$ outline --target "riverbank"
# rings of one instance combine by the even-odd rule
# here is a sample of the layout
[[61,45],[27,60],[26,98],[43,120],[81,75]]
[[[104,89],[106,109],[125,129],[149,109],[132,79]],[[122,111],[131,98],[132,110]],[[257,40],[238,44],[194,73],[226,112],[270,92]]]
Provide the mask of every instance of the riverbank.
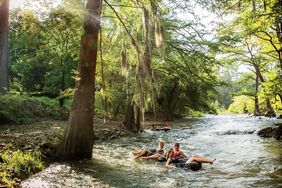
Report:
[[[26,125],[1,125],[0,130],[0,169],[4,172],[0,174],[0,185],[4,187],[15,186],[19,186],[19,181],[25,179],[29,176],[41,170],[56,160],[56,147],[59,143],[63,135],[64,130],[67,124],[67,121],[45,120],[40,122]],[[95,131],[95,140],[113,139],[128,134],[122,127],[121,121],[111,121],[104,123],[99,119],[95,119],[94,129]],[[32,162],[35,161],[40,163],[40,168],[35,168],[29,169],[29,166],[33,166]],[[15,158],[16,161],[21,154],[21,160],[25,164],[15,161],[7,161],[6,158]],[[11,163],[16,164],[11,168]]]
[[[43,121],[31,124],[21,125],[0,125],[0,170],[6,173],[0,174],[0,185],[4,187],[6,185],[15,187],[20,186],[20,181],[26,179],[31,175],[47,167],[52,162],[56,161],[56,147],[59,143],[63,135],[64,130],[67,125],[67,121],[55,120],[43,120]],[[95,140],[102,140],[113,139],[127,135],[134,134],[125,130],[122,123],[122,120],[113,121],[100,119],[94,119],[94,130]],[[143,129],[149,129],[153,123],[160,126],[167,123],[163,121],[159,122],[150,121],[150,120],[142,124]],[[11,168],[5,159],[6,155],[8,159],[14,156],[17,161],[13,161],[15,167]],[[20,161],[24,161],[23,164],[17,164],[19,154],[21,157]],[[32,164],[35,160],[38,167],[36,167]],[[32,168],[28,169],[30,165]]]

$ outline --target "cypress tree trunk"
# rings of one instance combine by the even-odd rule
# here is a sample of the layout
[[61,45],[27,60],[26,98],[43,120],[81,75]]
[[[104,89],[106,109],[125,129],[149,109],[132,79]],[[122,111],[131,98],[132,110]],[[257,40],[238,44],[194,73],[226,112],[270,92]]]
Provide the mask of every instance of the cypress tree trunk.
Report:
[[167,104],[167,116],[166,120],[169,121],[173,120],[173,116],[174,108],[173,100],[177,91],[178,87],[178,80],[175,81],[170,93],[169,93],[167,101],[168,101]]
[[58,152],[60,158],[66,160],[77,160],[92,157],[92,150],[94,142],[93,117],[95,91],[95,77],[97,54],[98,41],[98,37],[100,26],[100,0],[88,0],[86,5],[87,13],[85,16],[84,27],[84,33],[81,39],[81,44],[79,64],[79,78],[76,84],[76,89],[71,110],[69,117],[68,124],[67,128],[65,130],[63,139]]
[[131,104],[128,104],[126,113],[125,117],[125,121],[124,124],[126,129],[132,132],[138,132],[142,130],[141,123],[141,111],[139,107],[136,106],[138,105],[133,104],[129,103]]
[[254,112],[254,116],[260,116],[261,114],[259,106],[258,93],[259,82],[259,78],[257,74],[256,75],[256,80],[255,87],[256,91],[255,96],[255,105]]
[[0,94],[6,94],[9,88],[8,75],[8,31],[9,23],[8,25],[9,13],[9,1],[11,0],[0,0]]
[[[268,97],[266,97],[266,106],[267,110],[266,108],[267,111],[265,115],[266,117],[270,117],[275,116],[275,113],[273,107],[272,108],[271,103]],[[265,80],[262,75],[260,70],[259,66],[255,66],[254,64],[254,67],[256,71],[256,73],[259,79],[262,83],[266,81]]]

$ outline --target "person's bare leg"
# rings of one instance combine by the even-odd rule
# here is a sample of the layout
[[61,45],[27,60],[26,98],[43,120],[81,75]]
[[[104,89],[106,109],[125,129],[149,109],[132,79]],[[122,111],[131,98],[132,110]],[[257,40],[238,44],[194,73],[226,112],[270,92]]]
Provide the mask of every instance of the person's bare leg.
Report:
[[135,156],[141,153],[143,150],[138,150],[131,153],[134,155]]
[[144,155],[145,154],[149,153],[151,151],[147,150],[142,150],[140,153],[135,156],[134,155],[134,159],[136,159]]
[[162,155],[158,153],[152,155],[151,156],[143,157],[141,158],[146,159],[156,159]]
[[203,160],[208,160],[206,161],[211,160],[213,162],[217,159],[212,160],[202,156],[197,155],[193,155],[193,157],[195,157],[199,158]]
[[208,163],[213,164],[213,162],[217,159],[212,160],[204,157],[198,156],[192,156],[187,162],[187,163],[192,162],[193,162]]

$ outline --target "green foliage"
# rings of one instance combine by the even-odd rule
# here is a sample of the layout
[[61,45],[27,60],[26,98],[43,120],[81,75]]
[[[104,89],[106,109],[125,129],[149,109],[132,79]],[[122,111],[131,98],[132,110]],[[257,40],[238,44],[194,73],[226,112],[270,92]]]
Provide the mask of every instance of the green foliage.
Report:
[[[237,5],[238,1],[211,1],[205,0],[173,2],[143,0],[136,2],[128,0],[120,2],[108,0],[109,4],[116,5],[112,8],[104,1],[102,11],[102,20],[98,59],[96,82],[101,86],[101,90],[96,92],[95,111],[98,115],[115,118],[120,114],[124,114],[126,105],[133,101],[143,110],[151,112],[155,109],[160,113],[173,117],[184,116],[195,111],[207,113],[217,113],[219,108],[228,108],[234,96],[246,95],[251,96],[259,95],[262,110],[267,97],[277,106],[282,87],[278,77],[273,75],[278,71],[276,67],[277,54],[268,40],[270,35],[275,45],[280,45],[274,31],[271,27],[275,25],[275,17],[281,12],[273,0],[269,1],[266,10],[258,3],[254,16],[251,2],[243,0]],[[51,9],[51,5],[47,7],[48,14],[43,14],[22,10],[12,10],[10,22],[10,76],[12,93],[26,93],[38,96],[46,96],[58,99],[62,102],[66,99],[69,107],[75,81],[76,73],[82,28],[84,5],[82,1],[70,0],[63,0],[58,7]],[[200,17],[193,10],[198,6],[219,8],[226,13],[232,11],[234,20],[227,24],[222,24],[217,28],[218,34],[216,40],[210,41],[212,35],[199,21]],[[251,73],[239,76],[238,70],[239,64],[245,64],[256,73],[260,72],[265,81],[259,83],[259,90],[255,91],[255,74]],[[24,122],[21,118],[23,114],[13,119],[11,114],[2,109],[1,113],[3,117],[10,117],[13,121]],[[144,15],[140,7],[147,8],[149,23],[147,29],[142,21]],[[161,46],[153,43],[158,35],[165,36],[165,43]],[[187,20],[181,19],[177,13],[188,11],[189,16]],[[121,57],[122,48],[127,57]],[[43,1],[39,1],[38,5],[46,5]],[[222,66],[228,66],[232,68],[223,69]],[[50,105],[54,100],[46,101]]]
[[0,154],[0,158],[3,162],[0,163],[0,184],[5,184],[11,187],[14,185],[14,178],[23,178],[33,174],[44,168],[44,165],[38,156],[35,156],[35,155],[28,152],[27,153],[23,153],[23,152],[19,150],[14,152],[8,150]]
[[238,96],[234,97],[234,102],[230,105],[228,109],[228,113],[235,114],[239,114],[252,113],[254,110],[254,100],[253,98],[249,96],[241,95],[242,96]]
[[81,35],[81,19],[76,15],[63,9],[57,8],[48,13],[48,16],[40,19],[33,13],[29,11],[18,10],[14,10],[11,12],[10,35],[10,49],[11,53],[9,66],[10,68],[11,90],[14,92],[40,93],[43,95],[51,97],[66,98],[68,89],[74,87],[74,75],[78,60],[80,35]]
[[[239,90],[230,92],[231,95],[240,95],[259,96],[259,107],[264,113],[272,111],[271,106],[266,104],[270,101],[272,103],[272,107],[277,109],[281,108],[281,102],[279,105],[281,89],[282,86],[277,73],[282,71],[282,57],[278,54],[282,44],[279,40],[278,22],[277,21],[282,12],[281,5],[276,0],[264,1],[249,1],[245,0],[239,1],[220,1],[215,1],[215,2],[223,13],[229,15],[233,18],[229,23],[221,24],[218,28],[219,39],[218,42],[222,44],[220,50],[224,54],[222,60],[224,63],[243,64],[249,68],[254,73],[249,73],[251,79],[246,79],[248,77],[245,73],[245,78],[237,81]],[[256,83],[256,76],[258,80]]]
[[203,113],[198,111],[190,110],[190,112],[189,110],[187,114],[191,115],[193,117],[202,117],[205,115]]
[[40,118],[66,119],[68,111],[67,108],[60,108],[58,104],[54,99],[50,99],[46,97],[29,97],[21,95],[9,95],[5,96],[0,96],[0,123],[19,124],[34,122]]

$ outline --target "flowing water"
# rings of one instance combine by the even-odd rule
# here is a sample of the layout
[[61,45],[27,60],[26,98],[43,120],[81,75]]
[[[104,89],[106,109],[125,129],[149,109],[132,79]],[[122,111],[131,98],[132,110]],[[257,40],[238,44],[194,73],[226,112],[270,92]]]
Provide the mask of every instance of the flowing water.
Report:
[[[226,187],[282,187],[282,143],[273,139],[266,139],[258,137],[256,133],[259,129],[264,128],[280,120],[265,118],[250,118],[246,116],[208,116],[203,118],[189,118],[173,123],[173,129],[169,132],[152,132],[148,131],[134,137],[125,137],[109,141],[97,142],[94,147],[93,160],[72,164],[54,164],[23,182],[23,187],[99,187],[99,181],[112,187],[126,188],[137,187]],[[166,149],[172,148],[175,142],[180,143],[181,150],[187,154],[195,154],[217,159],[213,165],[207,164],[203,164],[203,169],[195,172],[190,170],[179,169],[167,170],[162,163],[156,161],[132,160],[131,151],[141,148],[156,148],[160,139],[166,140]]]

